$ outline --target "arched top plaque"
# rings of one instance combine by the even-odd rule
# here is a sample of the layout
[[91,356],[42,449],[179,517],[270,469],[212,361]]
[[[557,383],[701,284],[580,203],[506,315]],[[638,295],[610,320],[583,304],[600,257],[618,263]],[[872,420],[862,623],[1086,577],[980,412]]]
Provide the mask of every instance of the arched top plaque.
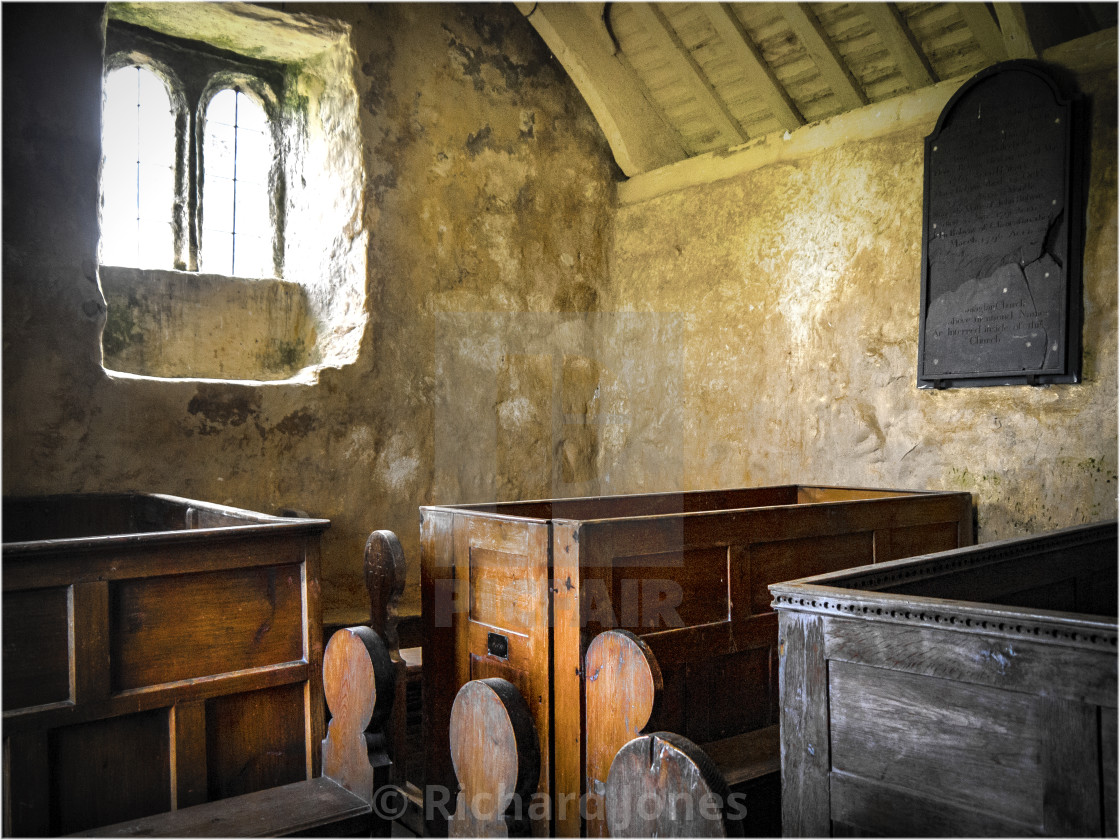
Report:
[[918,371],[918,388],[1067,383],[1079,382],[1081,349],[1082,147],[1084,139],[1076,100],[1065,96],[1060,85],[1044,66],[1027,60],[1000,63],[974,76],[950,99],[925,143],[922,291]]

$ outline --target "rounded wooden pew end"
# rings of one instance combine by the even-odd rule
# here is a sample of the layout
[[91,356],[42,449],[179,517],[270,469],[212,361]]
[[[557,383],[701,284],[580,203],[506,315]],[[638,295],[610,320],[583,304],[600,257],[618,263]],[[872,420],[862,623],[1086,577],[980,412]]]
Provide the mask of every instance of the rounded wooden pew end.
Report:
[[602,796],[611,763],[620,749],[639,734],[649,722],[663,689],[663,678],[657,659],[646,642],[628,630],[607,630],[596,635],[588,647],[585,657],[586,679],[585,684],[587,805],[586,833],[588,837],[606,837]]
[[621,748],[612,763],[606,784],[605,805],[608,834],[612,837],[726,837],[739,833],[739,823],[728,819],[730,793],[724,778],[707,754],[689,739],[672,733],[658,732],[634,738]]
[[324,652],[323,664],[324,690],[331,717],[326,737],[322,743],[323,773],[364,799],[373,801],[373,769],[370,763],[365,732],[373,719],[384,719],[393,700],[394,672],[387,648],[378,634],[368,627],[360,626],[339,630],[332,635]]
[[450,727],[450,747],[453,766],[461,788],[449,829],[451,836],[499,837],[508,836],[509,826],[507,816],[516,796],[524,802],[533,793],[539,780],[540,762],[539,740],[530,710],[516,687],[504,679],[489,678],[467,682],[457,693],[451,712]]

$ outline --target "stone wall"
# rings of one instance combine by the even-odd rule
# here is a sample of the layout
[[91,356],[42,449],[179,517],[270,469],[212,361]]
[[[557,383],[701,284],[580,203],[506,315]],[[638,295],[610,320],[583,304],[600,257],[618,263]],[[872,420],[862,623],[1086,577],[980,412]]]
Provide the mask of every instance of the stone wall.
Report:
[[[323,597],[328,619],[359,619],[367,601],[361,571],[364,540],[377,527],[398,532],[410,564],[406,608],[418,609],[418,505],[431,502],[460,502],[547,495],[554,489],[552,418],[558,409],[563,359],[583,359],[592,336],[581,313],[595,309],[605,283],[607,235],[616,170],[589,110],[512,4],[285,4],[286,11],[338,18],[352,27],[353,70],[359,95],[364,179],[360,225],[367,241],[366,327],[355,362],[296,380],[254,383],[107,375],[100,365],[105,306],[96,268],[102,8],[91,4],[67,10],[12,4],[3,9],[7,32],[21,32],[4,55],[4,490],[5,494],[129,490],[170,493],[270,512],[289,506],[333,520],[323,544]],[[436,365],[470,367],[464,377],[441,381]],[[460,346],[455,319],[470,322],[470,339]],[[481,431],[494,445],[467,445]]]
[[[921,268],[923,138],[933,129],[937,108],[922,123],[884,136],[872,123],[887,109],[872,106],[827,148],[771,162],[742,174],[627,204],[615,215],[610,291],[602,309],[659,315],[674,324],[672,332],[609,328],[600,334],[599,360],[615,375],[604,379],[599,408],[616,423],[596,454],[605,493],[799,482],[970,491],[975,495],[982,542],[1117,516],[1117,226],[1115,42],[1104,69],[1080,70],[1078,84],[1091,101],[1092,127],[1084,270],[1084,383],[1065,386],[916,390],[916,370]],[[630,374],[619,362],[640,357],[667,359],[659,370],[646,370],[651,387],[616,389]],[[668,382],[679,395],[676,405],[666,405],[656,381]],[[833,132],[835,127],[809,127],[798,133]]]

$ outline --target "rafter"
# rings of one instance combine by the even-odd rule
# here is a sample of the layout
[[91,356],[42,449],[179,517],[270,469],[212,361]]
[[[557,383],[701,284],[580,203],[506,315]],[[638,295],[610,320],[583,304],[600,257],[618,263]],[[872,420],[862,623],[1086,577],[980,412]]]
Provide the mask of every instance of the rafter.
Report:
[[1008,57],[1012,59],[1036,59],[1038,55],[1030,35],[1022,3],[1005,2],[993,4],[1002,34]]
[[937,82],[936,74],[913,35],[903,20],[895,4],[871,2],[858,7],[869,20],[885,46],[899,66],[900,70],[913,91]]
[[994,63],[1008,59],[1008,55],[1002,34],[999,27],[988,8],[986,3],[972,2],[964,2],[956,4],[964,21],[983,53]]
[[842,60],[838,52],[806,3],[778,3],[778,7],[818,69],[830,89],[842,103],[845,110],[856,108],[866,104],[868,100],[858,83]]
[[655,5],[647,3],[635,3],[632,7],[641,22],[642,28],[661,45],[663,55],[674,67],[678,75],[689,87],[694,97],[701,105],[705,114],[712,122],[727,146],[736,145],[748,139],[748,135],[718,95],[687,47],[681,40],[664,15]]
[[589,4],[571,3],[519,3],[518,6],[568,73],[587,103],[605,135],[619,166],[627,176],[643,173],[686,158],[687,154],[677,134],[659,109],[647,96],[629,66],[616,55],[609,38],[588,12]]
[[714,28],[752,85],[784,128],[791,131],[805,124],[804,119],[776,76],[763,59],[761,54],[728,3],[703,3],[702,6]]

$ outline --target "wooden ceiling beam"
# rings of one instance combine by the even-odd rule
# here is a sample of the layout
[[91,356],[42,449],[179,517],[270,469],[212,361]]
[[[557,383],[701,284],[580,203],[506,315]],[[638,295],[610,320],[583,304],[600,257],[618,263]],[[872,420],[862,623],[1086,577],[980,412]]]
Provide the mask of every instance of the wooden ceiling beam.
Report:
[[776,4],[813,61],[830,89],[842,103],[844,110],[850,110],[868,104],[868,99],[809,7],[807,3],[780,3]]
[[1008,59],[1008,55],[1002,32],[985,3],[977,2],[962,2],[956,4],[958,10],[981,50],[993,63]]
[[768,65],[728,3],[701,3],[711,23],[737,64],[742,68],[749,83],[785,129],[791,131],[805,124],[805,120],[782,85]]
[[938,81],[936,74],[910,30],[906,25],[895,3],[869,2],[857,7],[869,20],[885,46],[898,65],[900,70],[913,91],[920,89]]
[[633,4],[632,9],[637,15],[643,28],[657,43],[661,52],[675,69],[677,74],[688,86],[696,100],[728,146],[736,145],[747,140],[749,136],[718,95],[687,47],[681,40],[661,10],[652,4],[643,2]]
[[1008,57],[1012,59],[1037,59],[1038,55],[1030,35],[1022,3],[1012,2],[999,2],[993,4],[1002,34]]
[[685,159],[688,155],[677,133],[656,105],[648,97],[632,71],[617,55],[602,20],[603,4],[571,3],[516,3],[565,69],[588,105],[604,133],[619,166],[628,178]]

